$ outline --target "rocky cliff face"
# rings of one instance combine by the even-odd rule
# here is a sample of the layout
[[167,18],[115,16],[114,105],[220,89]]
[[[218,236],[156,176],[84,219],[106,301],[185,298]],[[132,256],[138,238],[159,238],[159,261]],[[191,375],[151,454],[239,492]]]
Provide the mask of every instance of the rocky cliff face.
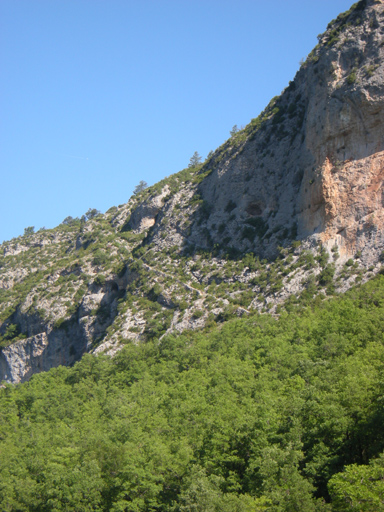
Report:
[[[314,170],[307,168],[303,178],[300,201],[299,234],[306,237],[313,230],[318,230],[322,242],[328,245],[338,244],[341,253],[349,256],[360,249],[367,258],[382,248],[383,213],[382,190],[383,181],[384,119],[384,97],[383,93],[384,75],[384,34],[382,2],[359,3],[361,7],[340,22],[341,30],[338,41],[326,51],[321,53],[316,66],[309,67],[307,71],[309,87],[307,95],[308,101],[305,139],[307,147],[315,161]],[[327,34],[322,40],[326,45],[331,36]],[[316,76],[324,77],[316,83]]]
[[290,305],[324,294],[331,294],[368,279],[382,268],[380,261],[384,246],[383,176],[384,172],[384,1],[362,0],[332,22],[287,89],[244,129],[233,135],[201,166],[186,169],[131,198],[128,203],[82,222],[76,219],[53,230],[47,230],[3,244],[0,268],[0,379],[15,383],[26,380],[34,373],[62,364],[73,364],[86,351],[113,353],[127,343],[136,343],[171,332],[200,328],[236,315],[249,314],[252,310],[276,312],[288,300]]
[[[360,250],[367,262],[382,249],[383,208],[382,202],[384,132],[384,47],[383,2],[365,1],[359,3],[350,12],[339,16],[319,39],[319,43],[283,94],[271,104],[264,115],[227,143],[212,159],[212,172],[200,185],[201,194],[212,210],[207,225],[213,243],[221,243],[223,233],[229,235],[243,251],[252,249],[267,255],[272,254],[279,240],[286,240],[296,233],[299,239],[312,237],[330,248],[337,244],[341,257],[347,259]],[[248,224],[260,227],[253,243],[248,239],[242,241],[243,226]],[[201,239],[202,230],[195,225],[191,236],[196,243]],[[226,224],[224,232],[218,234],[213,227],[222,223]]]

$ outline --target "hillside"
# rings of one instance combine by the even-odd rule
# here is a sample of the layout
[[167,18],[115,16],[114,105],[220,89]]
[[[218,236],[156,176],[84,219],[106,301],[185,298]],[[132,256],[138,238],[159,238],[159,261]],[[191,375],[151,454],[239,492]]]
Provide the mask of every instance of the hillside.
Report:
[[255,311],[277,313],[295,303],[302,304],[316,296],[320,301],[359,282],[364,282],[380,270],[383,241],[382,173],[383,165],[383,3],[363,0],[331,23],[293,80],[279,98],[273,99],[265,110],[245,128],[235,133],[202,164],[190,167],[133,196],[127,204],[111,208],[104,216],[92,210],[81,219],[68,219],[55,229],[30,233],[2,244],[0,267],[1,326],[0,380],[24,382],[34,373],[60,365],[71,365],[86,352],[114,354],[126,344],[136,344],[176,332],[213,326],[235,315],[242,316]]
[[259,512],[382,511],[384,507],[383,490],[383,387],[384,277],[380,276],[349,292],[345,296],[280,315],[280,319],[258,314],[229,321],[206,332],[187,332],[127,347],[112,358],[87,354],[71,368],[61,367],[36,375],[27,383],[0,389],[0,509],[6,511],[70,511]]
[[383,365],[384,361],[384,205],[383,201],[384,137],[384,0],[361,0],[330,23],[290,84],[249,126],[234,132],[226,142],[201,163],[195,154],[189,167],[148,188],[139,187],[129,201],[102,214],[91,208],[81,219],[68,217],[55,229],[26,229],[24,234],[0,246],[0,510],[11,512],[311,512],[384,511]]

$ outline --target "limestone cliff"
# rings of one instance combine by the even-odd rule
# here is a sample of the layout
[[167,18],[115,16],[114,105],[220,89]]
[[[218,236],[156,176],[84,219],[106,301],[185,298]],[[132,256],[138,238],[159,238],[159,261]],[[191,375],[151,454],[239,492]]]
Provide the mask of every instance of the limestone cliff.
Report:
[[63,364],[73,364],[87,351],[114,353],[127,343],[137,343],[153,338],[161,339],[166,333],[201,328],[235,315],[249,314],[252,310],[278,312],[282,306],[341,291],[380,272],[384,243],[383,182],[384,168],[384,1],[362,0],[331,23],[293,80],[278,98],[274,98],[263,112],[246,127],[232,136],[201,165],[186,169],[135,195],[126,204],[86,219],[72,219],[51,230],[44,230],[3,243],[0,265],[0,380],[17,383],[28,379],[32,374]]
[[[384,90],[384,6],[382,1],[367,0],[357,3],[349,12],[339,16],[319,39],[319,43],[283,94],[272,102],[264,114],[231,139],[215,154],[207,165],[212,171],[200,186],[201,195],[210,206],[210,216],[206,223],[210,239],[215,243],[221,243],[224,236],[228,236],[243,250],[251,249],[269,256],[279,243],[296,235],[300,239],[311,237],[331,248],[336,244],[344,261],[361,250],[366,260],[371,262],[383,248],[383,210]],[[255,241],[243,236],[246,225],[256,226]],[[203,234],[202,228],[194,224],[191,239],[198,243]],[[213,227],[225,222],[225,229],[219,234]]]

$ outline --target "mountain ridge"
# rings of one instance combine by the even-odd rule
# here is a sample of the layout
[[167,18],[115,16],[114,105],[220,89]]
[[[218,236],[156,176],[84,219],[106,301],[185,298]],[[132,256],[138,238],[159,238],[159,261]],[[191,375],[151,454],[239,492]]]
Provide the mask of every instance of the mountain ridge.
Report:
[[87,219],[69,219],[57,228],[28,235],[2,244],[3,255],[0,270],[1,326],[0,380],[22,382],[35,373],[61,364],[71,365],[87,351],[114,353],[128,343],[137,343],[169,333],[203,328],[235,315],[246,315],[253,310],[278,314],[283,305],[341,292],[358,282],[364,282],[381,270],[381,256],[384,250],[382,185],[384,162],[383,100],[384,66],[384,9],[382,1],[362,0],[331,23],[293,80],[279,98],[274,98],[262,113],[243,129],[235,133],[201,165],[186,169],[133,196],[126,205],[111,208],[104,216],[92,211]]

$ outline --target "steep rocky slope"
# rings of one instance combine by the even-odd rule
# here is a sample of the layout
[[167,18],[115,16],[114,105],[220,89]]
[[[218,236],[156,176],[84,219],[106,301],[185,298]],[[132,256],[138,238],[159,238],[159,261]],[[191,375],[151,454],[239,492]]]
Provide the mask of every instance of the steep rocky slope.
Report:
[[[256,120],[234,139],[229,141],[212,160],[212,174],[201,184],[202,195],[212,209],[207,226],[213,243],[221,243],[221,236],[211,227],[224,221],[229,235],[243,250],[253,249],[271,255],[279,239],[287,240],[297,230],[298,239],[309,237],[324,244],[330,249],[336,244],[342,258],[348,258],[361,249],[366,262],[381,250],[383,220],[382,197],[384,133],[383,86],[384,82],[383,67],[384,47],[383,2],[358,2],[352,11],[339,16],[319,38],[319,43],[283,94],[272,102],[261,120]],[[241,226],[248,222],[264,227],[266,235],[241,243]],[[202,232],[194,228],[193,237],[197,242]],[[231,215],[224,214],[228,205],[232,205]]]
[[124,344],[162,336],[165,332],[207,327],[232,315],[244,315],[252,308],[279,313],[280,307],[292,307],[317,295],[319,299],[367,279],[381,269],[380,259],[384,248],[382,182],[384,150],[383,113],[384,89],[384,5],[383,1],[363,0],[332,22],[287,89],[244,129],[234,134],[201,165],[189,168],[132,197],[127,204],[112,208],[105,214],[67,221],[53,230],[44,230],[3,243],[0,264],[0,330],[2,350],[0,354],[0,379],[15,382],[27,380],[32,374],[62,364],[72,364],[87,351],[114,353]]

